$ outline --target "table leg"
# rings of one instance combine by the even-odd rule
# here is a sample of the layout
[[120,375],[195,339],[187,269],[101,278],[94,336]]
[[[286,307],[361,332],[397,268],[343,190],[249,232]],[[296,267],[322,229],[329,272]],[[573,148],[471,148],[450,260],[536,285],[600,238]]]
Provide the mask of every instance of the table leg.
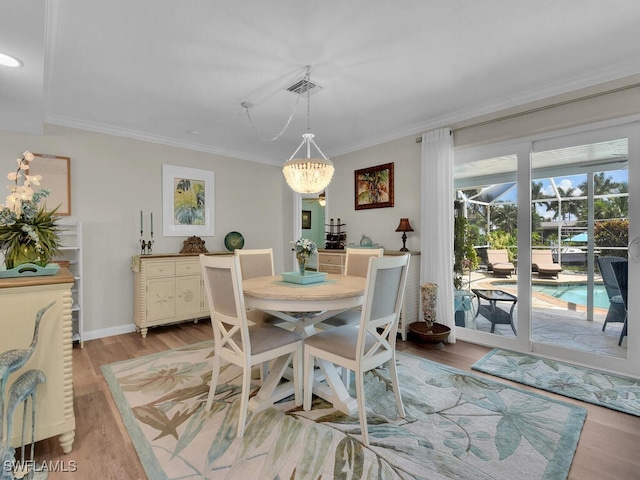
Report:
[[313,393],[333,404],[335,408],[348,415],[350,415],[358,411],[357,401],[350,396],[335,366],[331,363],[322,359],[316,359],[322,373],[327,384],[322,384],[316,379],[314,380]]
[[293,381],[289,381],[282,383],[279,383],[285,371],[288,367],[292,357],[291,355],[286,355],[278,358],[270,367],[268,375],[258,392],[249,402],[249,407],[254,413],[264,410],[273,406],[273,404],[289,396],[294,394],[294,385]]

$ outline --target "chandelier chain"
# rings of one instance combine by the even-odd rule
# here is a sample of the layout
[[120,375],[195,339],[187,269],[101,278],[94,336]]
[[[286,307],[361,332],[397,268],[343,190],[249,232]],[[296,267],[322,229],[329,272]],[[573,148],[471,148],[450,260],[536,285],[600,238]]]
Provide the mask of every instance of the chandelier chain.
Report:
[[[265,138],[260,134],[251,117],[250,112],[251,104],[242,105],[245,109],[249,122],[253,130],[259,139],[264,142],[272,142],[278,140],[285,132],[288,128],[297,110],[302,94],[298,94],[291,113],[281,131],[271,138]],[[309,87],[308,89],[310,78],[310,66],[307,66],[307,70],[304,79],[304,83],[307,87],[307,130],[310,130],[310,100]]]

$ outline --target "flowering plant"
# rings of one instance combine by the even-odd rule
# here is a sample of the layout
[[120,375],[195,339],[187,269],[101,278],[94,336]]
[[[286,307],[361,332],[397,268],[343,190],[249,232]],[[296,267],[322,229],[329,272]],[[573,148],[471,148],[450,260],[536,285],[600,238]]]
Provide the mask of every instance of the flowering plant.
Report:
[[15,172],[11,172],[6,176],[14,184],[7,187],[12,191],[6,198],[6,205],[0,205],[0,250],[4,254],[7,270],[23,263],[34,263],[44,267],[57,252],[60,244],[59,229],[55,222],[59,219],[55,214],[57,208],[51,211],[46,211],[45,206],[40,204],[41,200],[49,195],[49,191],[45,189],[36,192],[32,189],[32,185],[40,185],[41,175],[28,175],[29,163],[35,157],[29,151],[25,151],[17,161],[17,168]]
[[312,255],[317,253],[317,246],[312,240],[302,238],[298,240],[289,242],[293,245],[292,251],[295,251],[297,259],[308,259]]

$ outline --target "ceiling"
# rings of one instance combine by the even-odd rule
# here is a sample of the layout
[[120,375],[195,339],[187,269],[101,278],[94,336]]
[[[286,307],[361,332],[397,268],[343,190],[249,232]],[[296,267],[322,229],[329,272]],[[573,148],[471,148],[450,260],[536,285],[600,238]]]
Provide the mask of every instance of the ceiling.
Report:
[[311,66],[311,80],[323,88],[310,97],[310,126],[323,153],[333,156],[559,94],[640,73],[639,31],[640,3],[627,0],[540,0],[533,2],[502,0],[419,0],[396,2],[377,0],[270,0],[217,1],[211,0],[1,0],[0,5],[0,51],[18,56],[25,65],[17,70],[0,67],[0,130],[41,134],[46,123],[123,136],[277,165],[282,164],[296,149],[307,126],[307,98],[301,99],[292,122],[278,141],[264,142],[256,135],[240,103],[250,101],[253,122],[260,136],[270,139],[283,129],[298,97],[284,89],[304,76],[306,64]]

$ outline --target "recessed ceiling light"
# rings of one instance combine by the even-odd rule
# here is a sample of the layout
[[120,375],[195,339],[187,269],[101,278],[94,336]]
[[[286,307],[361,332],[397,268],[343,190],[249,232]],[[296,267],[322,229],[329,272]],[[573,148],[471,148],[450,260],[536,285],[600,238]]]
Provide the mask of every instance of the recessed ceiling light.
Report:
[[191,130],[187,131],[188,134],[193,135],[198,135],[201,133],[198,131],[194,130]]
[[21,67],[23,64],[19,59],[10,55],[3,53],[0,52],[0,65],[10,67]]

